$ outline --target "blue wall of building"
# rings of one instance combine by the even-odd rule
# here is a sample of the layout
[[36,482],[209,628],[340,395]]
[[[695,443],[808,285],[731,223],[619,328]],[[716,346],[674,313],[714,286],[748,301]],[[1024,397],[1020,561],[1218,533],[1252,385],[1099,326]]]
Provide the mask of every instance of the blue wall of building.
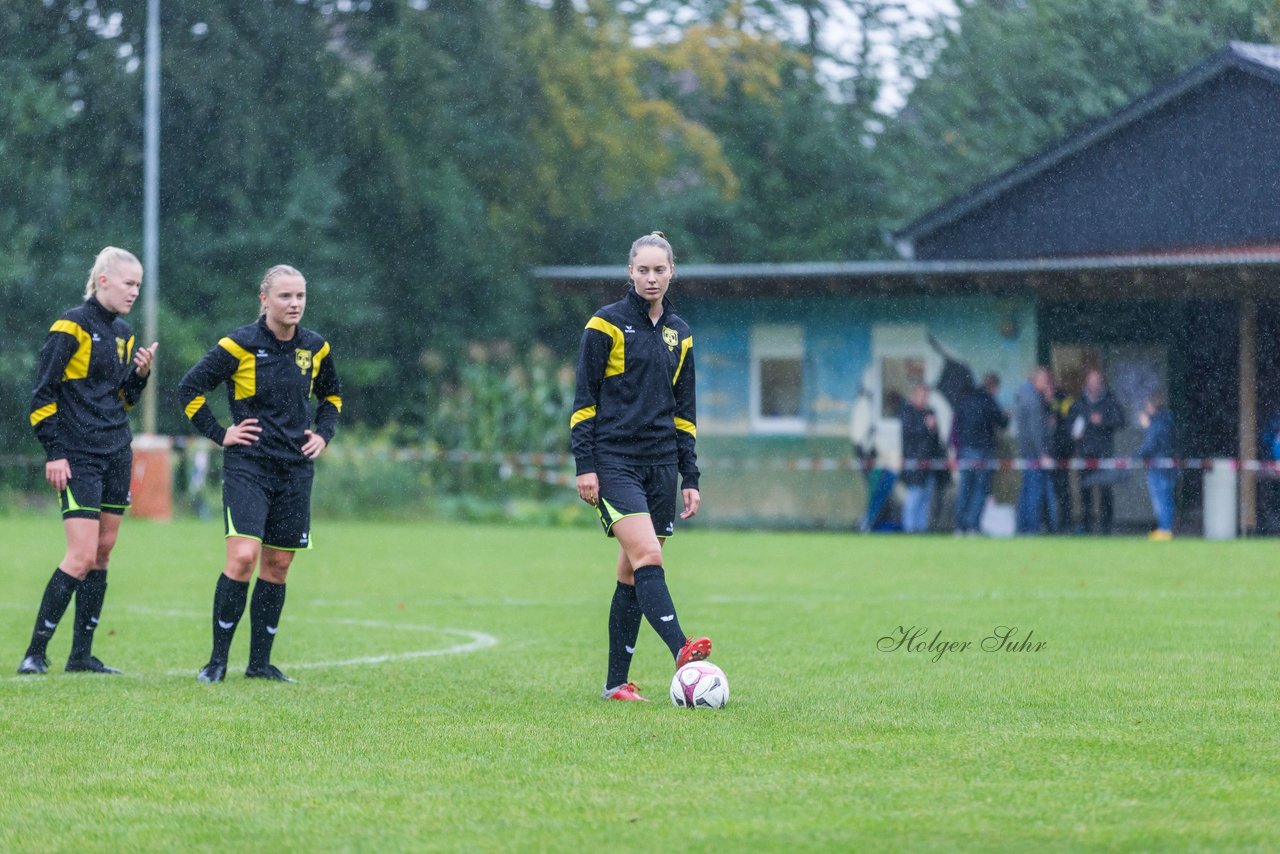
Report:
[[[693,327],[698,382],[698,450],[704,474],[704,504],[696,523],[781,527],[854,529],[866,509],[866,475],[847,467],[820,471],[792,470],[786,464],[789,460],[817,458],[851,461],[850,426],[853,405],[862,386],[871,377],[877,326],[923,327],[978,374],[993,370],[1002,376],[1001,403],[1011,409],[1015,390],[1037,360],[1037,312],[1034,298],[989,296],[841,297],[836,296],[732,298],[674,296],[680,313]],[[798,325],[803,337],[802,429],[783,433],[754,430],[751,415],[751,328],[779,324]],[[997,494],[1008,500],[1009,484],[997,477]]]
[[750,331],[756,325],[797,324],[803,328],[804,346],[803,410],[809,435],[847,434],[851,407],[872,362],[873,332],[878,325],[921,325],[979,374],[993,370],[1002,377],[1001,401],[1011,406],[1015,389],[1037,360],[1036,306],[1033,297],[971,296],[750,298],[687,297],[679,299],[679,312],[693,327],[698,381],[700,434],[750,434]]

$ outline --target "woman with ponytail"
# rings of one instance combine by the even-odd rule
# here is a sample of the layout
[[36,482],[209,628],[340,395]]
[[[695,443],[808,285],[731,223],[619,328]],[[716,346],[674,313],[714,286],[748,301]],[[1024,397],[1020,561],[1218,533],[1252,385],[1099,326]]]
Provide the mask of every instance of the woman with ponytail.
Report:
[[691,330],[666,296],[676,271],[672,247],[660,231],[636,239],[630,249],[627,292],[621,300],[601,308],[587,323],[580,342],[574,408],[570,426],[579,498],[596,508],[606,534],[619,542],[616,585],[610,609],[608,668],[602,698],[625,701],[645,701],[628,675],[642,617],[649,621],[679,666],[710,656],[710,638],[684,636],[664,577],[663,542],[674,533],[679,490],[682,505],[678,518],[687,519],[696,513],[701,499],[695,447],[696,431],[695,377]]
[[98,254],[87,281],[83,303],[65,312],[52,326],[41,349],[29,420],[46,453],[45,479],[59,493],[67,551],[45,589],[30,643],[17,673],[40,675],[48,671],[47,645],[73,597],[76,601],[73,641],[66,671],[117,674],[92,654],[92,643],[105,598],[107,568],[129,500],[132,456],[128,410],[139,399],[150,374],[158,344],[136,349],[131,327],[120,317],[129,313],[140,292],[143,270],[135,255],[125,250],[108,246]]
[[[269,661],[285,598],[285,579],[296,551],[310,548],[310,503],[314,462],[332,440],[342,405],[340,386],[329,344],[320,335],[299,325],[306,305],[306,282],[300,271],[284,264],[269,268],[259,284],[259,318],[222,338],[182,379],[178,393],[185,413],[198,431],[225,449],[223,486],[226,562],[216,585],[213,608],[211,657],[196,679],[214,684],[225,679],[231,642],[246,605],[250,579],[259,570],[250,605],[251,639],[247,677],[294,682]],[[206,394],[225,383],[232,424],[223,428],[207,404]]]

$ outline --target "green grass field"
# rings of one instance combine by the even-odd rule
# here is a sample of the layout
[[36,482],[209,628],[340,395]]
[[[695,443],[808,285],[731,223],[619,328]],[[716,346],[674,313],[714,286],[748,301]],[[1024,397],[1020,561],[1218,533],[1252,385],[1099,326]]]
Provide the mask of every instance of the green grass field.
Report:
[[[1007,541],[688,531],[670,542],[668,574],[685,629],[711,634],[734,693],[726,710],[677,710],[665,699],[671,660],[648,626],[643,627],[632,676],[655,702],[644,705],[600,702],[614,547],[593,530],[323,522],[315,529],[317,549],[295,562],[274,660],[300,684],[260,684],[235,673],[217,687],[193,681],[207,654],[210,602],[223,551],[218,523],[126,521],[96,650],[122,677],[63,674],[71,623],[59,628],[46,677],[15,677],[41,591],[63,548],[55,517],[0,517],[0,664],[0,851],[244,850],[601,850],[634,851],[1268,850],[1280,849],[1280,716],[1277,712],[1280,543],[1054,539]],[[895,647],[901,626],[929,629],[917,639],[973,644],[943,652]],[[1022,651],[980,649],[1001,625],[1032,645]],[[247,619],[232,654],[242,671],[248,643]]]

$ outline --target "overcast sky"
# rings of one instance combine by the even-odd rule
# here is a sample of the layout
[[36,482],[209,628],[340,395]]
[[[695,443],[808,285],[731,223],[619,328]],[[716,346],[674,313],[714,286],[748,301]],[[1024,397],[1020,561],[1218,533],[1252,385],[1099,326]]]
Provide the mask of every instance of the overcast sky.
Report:
[[[886,85],[878,106],[880,111],[890,113],[902,106],[909,86],[899,75],[896,47],[888,33],[872,33],[876,46],[872,54],[874,59],[881,63],[881,75]],[[955,0],[906,0],[906,8],[902,14],[901,32],[903,36],[910,38],[926,35],[937,28],[945,18],[954,18],[958,13]],[[838,57],[851,58],[856,54],[861,41],[858,21],[847,5],[837,3],[832,5],[834,13],[824,33],[825,48]],[[797,28],[803,28],[803,19],[797,21]]]

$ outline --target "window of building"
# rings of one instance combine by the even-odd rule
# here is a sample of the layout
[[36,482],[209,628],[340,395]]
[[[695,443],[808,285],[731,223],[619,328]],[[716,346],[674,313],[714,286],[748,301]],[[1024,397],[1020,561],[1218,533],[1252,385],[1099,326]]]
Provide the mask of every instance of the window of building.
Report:
[[908,355],[904,356],[884,356],[881,361],[881,419],[897,419],[901,417],[902,408],[916,385],[926,383],[926,361],[924,355]]
[[751,364],[751,409],[752,429],[758,432],[801,433],[805,430],[804,405],[804,344],[803,329],[798,325],[769,325],[752,327],[750,342]]

